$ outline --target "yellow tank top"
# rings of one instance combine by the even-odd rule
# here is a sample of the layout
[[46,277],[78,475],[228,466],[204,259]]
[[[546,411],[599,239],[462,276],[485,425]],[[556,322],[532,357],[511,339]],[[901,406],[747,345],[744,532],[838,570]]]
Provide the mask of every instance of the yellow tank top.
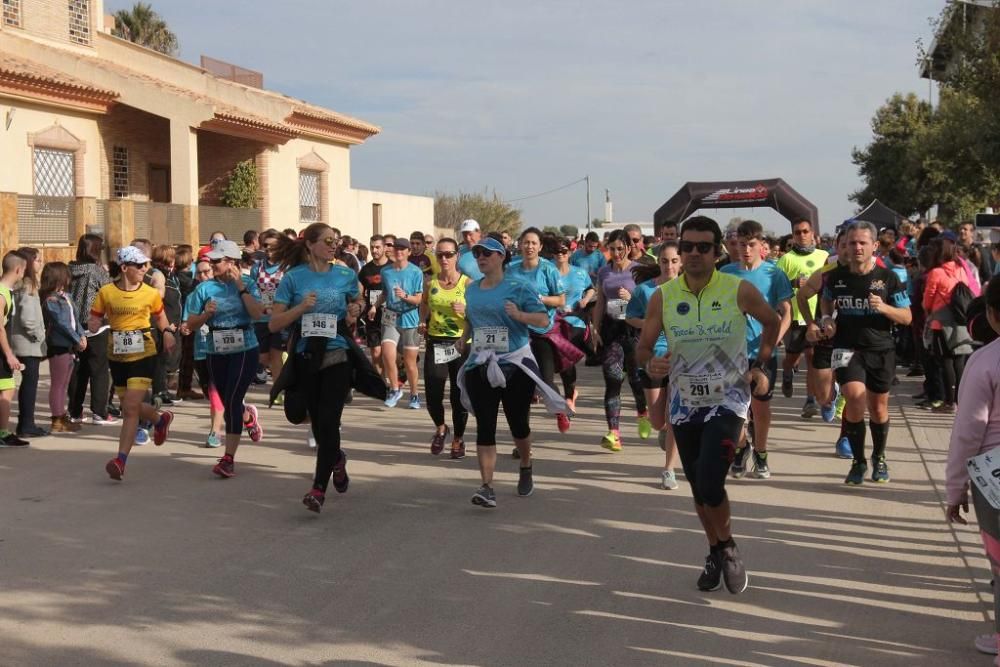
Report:
[[455,312],[453,305],[457,303],[465,304],[465,291],[469,279],[463,275],[452,289],[443,289],[437,277],[432,278],[429,283],[428,300],[429,312],[428,335],[433,337],[460,338],[465,328],[465,317]]

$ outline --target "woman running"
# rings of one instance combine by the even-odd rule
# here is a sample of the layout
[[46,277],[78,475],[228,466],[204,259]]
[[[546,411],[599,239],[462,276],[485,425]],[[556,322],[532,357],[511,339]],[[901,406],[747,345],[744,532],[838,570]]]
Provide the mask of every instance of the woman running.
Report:
[[[206,334],[210,333],[208,325],[203,325],[198,329],[191,330],[187,324],[188,315],[187,306],[185,304],[184,321],[181,326],[181,330],[186,339],[191,339],[193,366],[193,370],[198,379],[199,384],[204,396],[209,400],[210,414],[210,423],[209,432],[204,446],[208,448],[216,448],[222,446],[222,440],[218,434],[224,432],[224,406],[216,388],[211,382],[207,359],[207,347]],[[214,274],[211,264],[207,258],[202,258],[196,264],[196,279],[198,284],[213,280]]]
[[[258,381],[266,382],[267,370],[270,370],[272,380],[279,377],[283,363],[283,354],[285,350],[285,334],[281,331],[273,333],[269,331],[268,325],[275,295],[283,274],[278,264],[273,261],[273,255],[281,235],[275,229],[269,229],[260,233],[258,238],[265,256],[254,264],[250,272],[250,277],[259,290],[263,312],[261,318],[255,322],[254,329],[260,348],[260,356]],[[281,403],[280,395],[277,404]]]
[[[659,247],[658,266],[639,265],[632,269],[633,277],[637,285],[634,293],[626,308],[626,323],[641,332],[650,296],[663,284],[677,277],[682,269],[677,241],[666,241]],[[668,377],[656,382],[641,368],[639,374],[649,411],[651,426],[658,431],[659,446],[665,453],[665,461],[661,479],[661,489],[670,490],[678,488],[674,470],[678,462],[673,432],[667,415]],[[654,345],[654,356],[664,357],[668,351],[666,336],[661,332]]]
[[88,325],[91,333],[97,333],[105,322],[110,326],[109,351],[109,364],[114,387],[122,405],[122,423],[117,457],[107,462],[105,470],[113,480],[121,480],[124,474],[128,455],[135,441],[140,419],[154,423],[154,443],[159,446],[166,441],[173,415],[170,411],[159,412],[152,406],[143,402],[146,392],[151,389],[157,351],[151,332],[151,325],[163,334],[164,349],[168,352],[175,346],[174,334],[170,333],[162,299],[156,290],[142,281],[151,261],[141,250],[132,245],[117,250],[117,263],[122,271],[116,279],[99,290],[91,309]]
[[457,376],[467,357],[467,352],[460,351],[460,340],[465,330],[465,293],[468,279],[457,270],[458,243],[453,238],[443,238],[437,242],[435,254],[440,266],[440,272],[428,281],[423,296],[419,334],[427,336],[423,371],[428,411],[437,428],[431,442],[431,453],[438,456],[442,451],[450,430],[445,421],[444,398],[445,383],[450,381],[450,400],[454,430],[451,445],[451,459],[462,459],[465,453],[464,433],[468,418],[468,412],[461,403],[461,394],[457,382]]
[[638,263],[628,259],[633,245],[628,234],[621,230],[614,230],[609,236],[607,246],[611,256],[610,262],[598,271],[598,294],[592,317],[594,347],[601,355],[603,377],[606,385],[604,400],[606,418],[609,430],[602,440],[602,447],[618,453],[622,448],[620,431],[621,389],[626,377],[632,390],[638,414],[638,432],[641,439],[649,438],[653,428],[647,413],[647,406],[635,358],[637,334],[626,322],[626,309],[636,287],[631,271]]
[[351,328],[361,311],[360,287],[356,274],[347,267],[331,264],[337,251],[337,238],[333,229],[324,223],[313,223],[306,228],[299,239],[280,238],[272,258],[282,266],[284,274],[275,296],[269,327],[273,333],[298,323],[301,335],[295,346],[294,368],[298,372],[297,388],[306,398],[306,407],[317,446],[317,457],[313,485],[302,501],[309,511],[320,512],[324,503],[326,490],[331,479],[338,494],[348,491],[349,479],[346,467],[347,455],[341,450],[340,432],[341,416],[351,385],[353,366],[347,355],[349,343],[337,326],[342,321]]
[[492,485],[496,461],[496,428],[499,408],[501,403],[520,457],[520,472],[517,490],[519,496],[530,496],[533,491],[530,428],[529,420],[531,400],[537,386],[551,414],[566,411],[565,401],[541,380],[537,364],[530,350],[530,328],[545,329],[550,317],[534,286],[523,281],[505,278],[504,267],[509,261],[509,255],[500,240],[488,237],[476,243],[471,250],[484,277],[466,287],[467,334],[462,340],[472,339],[469,358],[459,378],[463,404],[477,417],[477,456],[483,484],[472,497],[473,504],[489,508],[497,507]]
[[222,241],[206,254],[213,272],[213,279],[201,282],[188,299],[187,329],[198,330],[208,324],[209,330],[205,338],[205,349],[210,380],[221,398],[225,425],[225,453],[213,468],[213,473],[222,478],[230,478],[235,475],[234,460],[244,427],[253,442],[261,441],[263,433],[255,406],[243,403],[246,393],[255,375],[259,356],[258,343],[252,323],[263,315],[263,308],[257,297],[259,293],[255,282],[241,275],[239,264],[242,253],[234,241]]
[[[588,334],[584,311],[594,297],[595,291],[588,272],[582,267],[570,265],[570,246],[564,238],[558,238],[553,241],[550,252],[557,270],[566,289],[566,302],[562,309],[564,319],[572,326],[572,335],[569,340],[581,350],[585,350]],[[575,364],[560,373],[564,388],[564,393],[570,412],[575,412],[576,399],[579,393],[576,388],[577,374]]]

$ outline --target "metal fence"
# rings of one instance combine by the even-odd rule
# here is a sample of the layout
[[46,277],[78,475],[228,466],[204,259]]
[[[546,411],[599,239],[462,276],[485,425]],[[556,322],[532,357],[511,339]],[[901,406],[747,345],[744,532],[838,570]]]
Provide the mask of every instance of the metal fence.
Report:
[[247,209],[207,206],[199,206],[199,242],[206,245],[209,241],[212,233],[216,231],[222,231],[227,238],[242,244],[243,234],[249,230],[261,231],[262,227],[262,211],[258,209]]
[[184,227],[183,206],[177,204],[137,201],[134,204],[134,231],[135,237],[149,239],[154,245],[165,244],[172,245],[184,243]]
[[71,197],[50,197],[18,195],[18,236],[20,244],[75,244],[75,199]]

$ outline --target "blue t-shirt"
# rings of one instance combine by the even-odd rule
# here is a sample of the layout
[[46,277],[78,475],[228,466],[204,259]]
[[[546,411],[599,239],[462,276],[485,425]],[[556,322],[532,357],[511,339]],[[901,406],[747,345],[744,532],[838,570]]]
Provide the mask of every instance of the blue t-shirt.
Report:
[[469,277],[470,281],[477,281],[483,278],[484,274],[479,269],[478,264],[476,259],[468,246],[464,245],[460,247],[457,267],[460,273]]
[[[204,335],[203,330],[207,330],[209,326],[205,325],[189,334],[193,337],[193,360],[202,360],[206,359],[207,353],[207,344]],[[188,305],[193,295],[193,292],[186,298],[182,314],[182,319],[186,321],[190,313]]]
[[395,295],[394,290],[396,286],[401,287],[406,294],[411,296],[423,293],[424,279],[422,270],[414,264],[408,262],[406,267],[399,269],[394,268],[393,264],[388,264],[380,270],[382,290],[386,308],[399,314],[397,321],[397,327],[401,329],[416,328],[419,324],[419,305],[414,305],[403,300]]
[[[649,301],[654,292],[658,289],[654,278],[643,282],[637,285],[627,305],[625,313],[627,318],[632,319],[644,319],[646,315]],[[654,356],[664,356],[668,351],[668,344],[665,333],[661,329],[660,333],[654,345]]]
[[586,324],[579,316],[568,314],[575,310],[584,293],[593,286],[592,281],[586,270],[580,267],[571,265],[566,275],[561,275],[562,282],[566,289],[566,303],[564,310],[567,314],[565,319],[575,328],[585,328]]
[[[541,257],[538,264],[534,269],[528,270],[524,268],[522,259],[515,260],[509,264],[505,272],[507,276],[521,279],[533,286],[537,290],[538,296],[557,296],[566,293],[566,288],[563,283],[561,274],[552,262]],[[547,308],[546,311],[549,316],[549,323],[545,328],[528,327],[533,331],[540,334],[548,333],[554,327],[556,308]]]
[[[792,298],[793,292],[790,282],[785,273],[775,263],[764,261],[754,270],[745,270],[740,263],[727,264],[720,269],[721,272],[736,276],[753,284],[772,308],[776,308],[781,302]],[[749,359],[755,359],[759,351],[763,326],[754,318],[747,315],[747,353]]]
[[[217,305],[217,311],[207,322],[210,332],[203,338],[204,350],[206,354],[243,352],[258,346],[251,318],[243,303],[236,284],[213,279],[199,283],[188,297],[186,305],[189,314],[194,315],[203,314],[207,301],[214,300]],[[243,344],[235,346],[223,352],[216,352],[213,332],[224,329],[240,329],[243,333]],[[246,288],[252,297],[259,300],[260,295],[255,283],[251,282],[248,276],[241,276],[242,286]]]
[[[354,271],[345,266],[331,264],[326,272],[315,272],[306,264],[302,264],[285,272],[275,296],[275,304],[285,304],[289,309],[298,306],[310,292],[316,292],[317,300],[311,312],[316,313],[336,315],[338,322],[346,317],[348,300],[355,300],[359,293],[358,279]],[[348,349],[348,342],[338,332],[338,336],[329,338],[326,350]],[[307,340],[300,338],[296,347],[297,352],[305,351]]]
[[264,315],[256,321],[265,323],[270,321],[270,312],[276,291],[282,276],[279,264],[270,264],[265,260],[259,262],[255,262],[250,271],[250,280],[256,284],[260,294],[260,300],[265,309]]
[[599,249],[589,254],[582,248],[573,252],[569,260],[571,265],[584,269],[592,278],[595,277],[599,269],[608,263],[603,253]]
[[[529,345],[529,327],[510,318],[504,310],[504,304],[508,301],[514,303],[521,311],[532,313],[548,311],[542,303],[534,286],[520,279],[506,277],[501,283],[492,289],[482,289],[480,280],[469,284],[466,289],[466,318],[473,335],[473,341],[476,341],[476,330],[485,327],[505,327],[508,337],[508,351],[512,352]],[[475,367],[474,355],[470,355],[467,367]]]
[[903,286],[907,288],[907,292],[909,295],[909,276],[907,271],[905,267],[901,265],[891,265],[891,270],[896,274],[900,281]]

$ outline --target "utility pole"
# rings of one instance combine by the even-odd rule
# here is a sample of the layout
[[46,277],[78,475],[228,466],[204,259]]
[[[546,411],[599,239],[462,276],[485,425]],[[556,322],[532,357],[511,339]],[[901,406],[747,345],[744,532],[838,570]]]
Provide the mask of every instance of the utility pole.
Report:
[[586,228],[589,234],[592,228],[591,206],[590,197],[590,181],[589,174],[585,177],[587,188],[586,187],[587,205],[587,219]]

